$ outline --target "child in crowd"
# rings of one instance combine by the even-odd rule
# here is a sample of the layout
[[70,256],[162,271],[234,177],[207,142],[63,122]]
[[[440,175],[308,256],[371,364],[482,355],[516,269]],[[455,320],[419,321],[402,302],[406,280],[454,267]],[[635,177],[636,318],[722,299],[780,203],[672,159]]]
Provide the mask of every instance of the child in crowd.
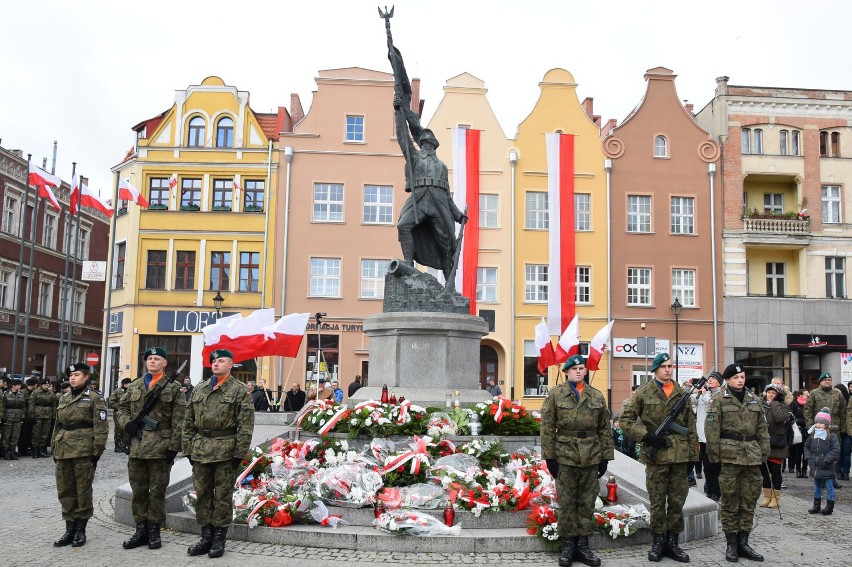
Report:
[[[811,514],[821,513],[825,515],[832,515],[835,501],[834,485],[835,471],[835,465],[840,455],[840,442],[837,435],[829,430],[831,423],[831,417],[829,408],[822,408],[815,418],[814,424],[808,431],[809,437],[804,444],[804,454],[810,466],[810,475],[814,480],[814,506],[807,511]],[[822,488],[825,484],[827,501],[825,509],[821,509]]]

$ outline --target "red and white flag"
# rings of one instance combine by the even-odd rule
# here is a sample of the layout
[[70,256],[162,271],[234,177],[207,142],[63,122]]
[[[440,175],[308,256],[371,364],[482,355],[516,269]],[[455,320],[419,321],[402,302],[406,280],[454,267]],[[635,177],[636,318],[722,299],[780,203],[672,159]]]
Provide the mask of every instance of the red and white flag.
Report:
[[233,188],[234,192],[237,197],[239,196],[239,192],[242,191],[242,188],[237,180],[236,176],[233,181]]
[[614,321],[610,321],[606,326],[599,330],[592,340],[589,347],[589,355],[586,364],[586,368],[590,370],[598,370],[600,361],[606,348]]
[[61,186],[61,179],[54,175],[48,173],[30,162],[29,167],[28,184],[38,186],[38,195],[49,200],[56,210],[60,211],[60,206],[51,188]]
[[72,188],[70,198],[70,209],[72,214],[77,214],[81,205],[90,207],[98,210],[107,216],[112,217],[114,213],[113,207],[91,191],[86,184],[80,182],[78,176],[75,176],[72,183]]
[[551,339],[547,325],[542,317],[542,321],[535,328],[535,337],[534,341],[539,353],[538,358],[538,371],[542,374],[546,373],[548,367],[557,364]]
[[149,207],[149,203],[139,191],[128,181],[123,179],[119,179],[119,188],[118,197],[121,199],[133,202],[142,207],[147,208]]
[[456,205],[461,211],[465,211],[468,218],[465,228],[458,268],[455,277],[455,289],[470,300],[470,312],[473,316],[477,313],[476,300],[479,240],[480,150],[481,130],[454,128],[452,132],[453,172],[453,198]]
[[572,356],[579,353],[579,318],[576,314],[560,338],[555,349],[556,359],[557,364],[567,361]]
[[202,352],[204,366],[210,366],[209,354],[218,349],[226,349],[232,352],[235,363],[261,356],[275,355],[295,358],[300,347],[310,313],[297,313],[288,315],[275,322],[274,309],[257,309],[244,319],[240,313],[220,319],[216,324],[206,326],[203,330],[204,336],[204,346]]
[[548,178],[549,235],[548,304],[548,323],[551,334],[560,335],[575,315],[576,283],[574,220],[574,136],[570,134],[548,133],[546,139]]
[[169,179],[169,187],[170,191],[173,191],[177,188],[178,184],[178,178],[177,174],[172,174],[172,175]]

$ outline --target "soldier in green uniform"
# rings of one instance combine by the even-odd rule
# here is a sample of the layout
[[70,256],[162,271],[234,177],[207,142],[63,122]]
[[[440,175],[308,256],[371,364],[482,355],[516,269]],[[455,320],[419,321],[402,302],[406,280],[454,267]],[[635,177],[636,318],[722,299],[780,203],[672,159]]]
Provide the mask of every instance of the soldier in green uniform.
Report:
[[108,400],[108,405],[109,409],[113,410],[114,430],[113,438],[114,444],[114,452],[119,453],[123,451],[120,447],[120,442],[123,437],[123,431],[118,422],[118,409],[119,403],[127,391],[127,389],[132,380],[129,378],[125,378],[121,380],[120,387],[114,389]]
[[11,381],[11,386],[9,390],[3,394],[3,412],[0,418],[3,422],[2,433],[2,449],[3,457],[7,460],[18,460],[17,449],[23,422],[26,416],[26,403],[24,395],[21,391],[22,381],[16,378]]
[[184,421],[182,450],[193,466],[192,478],[197,497],[196,518],[201,528],[201,539],[187,550],[189,555],[194,556],[206,553],[212,558],[220,557],[224,554],[226,534],[232,520],[233,510],[232,494],[238,467],[250,447],[254,423],[254,409],[251,397],[246,388],[232,376],[233,354],[224,348],[211,352],[210,359],[213,375],[196,386],[192,392]]
[[70,544],[75,548],[86,544],[86,522],[93,514],[93,480],[97,463],[105,448],[109,431],[105,401],[97,392],[90,390],[87,384],[91,366],[84,363],[76,363],[67,368],[71,389],[60,398],[56,412],[57,420],[53,440],[53,456],[56,463],[56,486],[67,530],[53,545],[58,547]]
[[[171,382],[163,388],[158,401],[146,416],[144,425],[130,441],[128,465],[129,482],[132,490],[131,509],[137,528],[129,539],[122,544],[125,549],[132,549],[147,544],[149,549],[158,549],[162,546],[160,530],[165,518],[165,495],[173,462],[181,447],[181,433],[186,402],[185,397],[179,392],[180,386],[177,382]],[[146,350],[143,356],[148,372],[142,377],[132,382],[118,404],[117,415],[118,428],[123,431],[139,414],[158,382],[167,380],[165,370],[168,363],[166,349],[153,347]]]
[[650,561],[659,562],[664,555],[681,562],[689,562],[689,556],[679,546],[679,536],[684,527],[683,508],[688,492],[688,462],[698,460],[698,441],[695,415],[688,404],[685,410],[680,412],[669,435],[659,436],[654,433],[675,405],[688,392],[672,379],[673,364],[668,353],[660,353],[653,360],[651,368],[655,378],[642,385],[624,404],[620,422],[623,431],[644,447],[652,447],[657,451],[653,461],[643,449],[641,457],[646,466],[646,484],[650,503],[652,542],[648,557]]
[[563,365],[567,381],[553,389],[543,403],[541,433],[542,455],[551,473],[556,479],[557,495],[559,503],[559,530],[563,545],[559,559],[559,567],[570,567],[574,558],[588,566],[598,566],[602,562],[589,550],[588,539],[595,529],[594,503],[598,493],[598,480],[606,470],[608,461],[615,457],[610,425],[610,415],[603,393],[583,381],[586,374],[585,359],[579,355],[574,355]]
[[832,421],[830,430],[839,436],[846,431],[846,402],[840,391],[833,387],[831,373],[825,372],[820,375],[819,382],[819,387],[811,391],[803,408],[803,412],[806,423],[806,429],[810,429],[814,422],[816,414],[824,407],[829,408]]
[[753,526],[754,510],[763,485],[759,466],[767,461],[770,451],[768,427],[764,417],[761,398],[744,387],[746,376],[743,367],[737,364],[730,364],[722,373],[727,386],[717,392],[711,397],[705,422],[708,459],[713,467],[720,467],[719,482],[721,489],[721,503],[720,516],[727,543],[725,556],[728,561],[737,562],[740,557],[763,562],[763,557],[749,545],[749,536]]
[[57,405],[57,399],[51,387],[50,380],[46,378],[42,378],[40,382],[40,387],[31,395],[29,405],[29,412],[35,421],[33,428],[32,443],[32,458],[44,457],[48,457],[47,446],[52,419]]

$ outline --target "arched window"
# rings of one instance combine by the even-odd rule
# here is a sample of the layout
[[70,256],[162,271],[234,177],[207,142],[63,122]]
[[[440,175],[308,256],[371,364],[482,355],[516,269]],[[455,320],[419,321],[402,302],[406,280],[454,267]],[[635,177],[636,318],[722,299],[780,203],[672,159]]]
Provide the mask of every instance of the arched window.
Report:
[[662,135],[658,135],[655,139],[654,150],[654,157],[659,158],[663,158],[668,157],[668,148],[667,141],[666,137]]
[[742,128],[741,133],[741,154],[751,154],[751,129],[747,128]]
[[187,145],[190,147],[203,147],[205,138],[205,122],[203,118],[199,116],[195,116],[189,121],[188,136],[188,140]]
[[217,124],[217,141],[216,146],[219,147],[229,148],[233,147],[234,123],[230,117],[224,117],[219,120]]
[[779,133],[779,140],[780,144],[779,147],[780,151],[780,155],[788,155],[788,137],[789,133],[787,129],[782,129]]

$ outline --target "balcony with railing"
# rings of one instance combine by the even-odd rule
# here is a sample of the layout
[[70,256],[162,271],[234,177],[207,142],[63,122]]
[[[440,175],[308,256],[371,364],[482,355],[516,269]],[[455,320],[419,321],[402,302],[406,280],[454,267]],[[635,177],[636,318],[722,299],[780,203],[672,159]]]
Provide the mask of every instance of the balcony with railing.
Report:
[[789,213],[760,212],[753,210],[744,212],[743,219],[743,235],[746,243],[759,244],[791,244],[797,246],[805,246],[810,242],[811,236],[810,218],[806,215],[788,212]]

